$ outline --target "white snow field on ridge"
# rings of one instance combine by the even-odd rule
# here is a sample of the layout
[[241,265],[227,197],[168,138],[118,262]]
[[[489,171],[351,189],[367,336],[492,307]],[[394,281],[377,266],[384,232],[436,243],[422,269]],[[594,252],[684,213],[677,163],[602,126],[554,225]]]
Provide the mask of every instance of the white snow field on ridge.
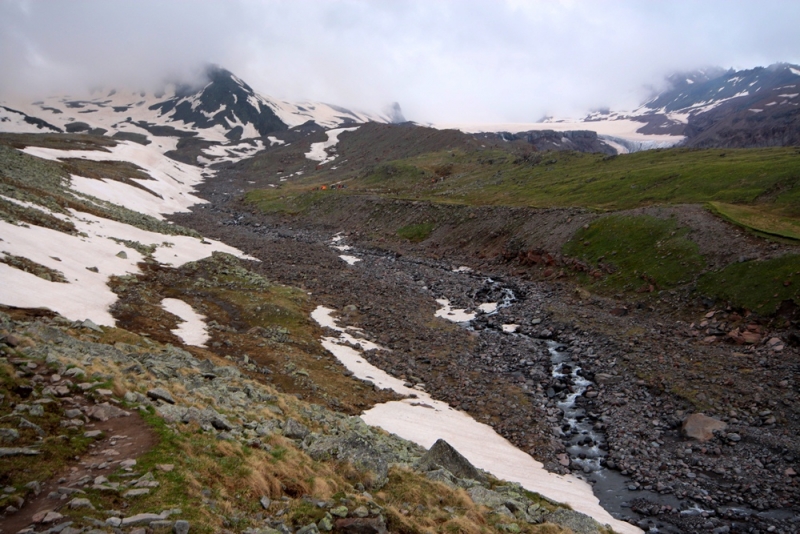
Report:
[[[48,308],[72,320],[89,319],[99,325],[112,326],[116,323],[109,310],[117,298],[108,285],[109,277],[141,272],[137,264],[145,259],[141,253],[121,242],[130,241],[154,247],[153,258],[160,263],[176,267],[208,257],[215,251],[225,252],[244,258],[253,259],[234,248],[217,241],[188,236],[169,235],[145,230],[113,220],[70,209],[67,215],[53,212],[39,205],[4,197],[5,201],[42,211],[50,216],[73,223],[79,235],[74,235],[45,227],[0,221],[0,258],[21,257],[60,273],[65,281],[48,280],[0,262],[0,304],[25,308]],[[72,184],[75,190],[126,208],[163,219],[163,214],[187,211],[190,206],[204,201],[193,195],[195,185],[204,180],[200,169],[171,160],[154,149],[123,141],[109,151],[64,151],[30,146],[24,150],[28,154],[53,160],[81,157],[86,159],[128,161],[144,169],[154,180],[137,180],[154,194],[123,183],[72,176]]]
[[154,180],[132,180],[151,192],[120,182],[107,179],[100,180],[71,175],[72,189],[156,218],[163,221],[163,214],[186,212],[190,206],[207,202],[192,194],[195,186],[205,180],[201,169],[173,160],[154,149],[131,142],[125,141],[108,148],[108,152],[100,150],[83,150],[69,151],[32,146],[22,149],[25,153],[48,160],[62,160],[68,158],[75,158],[96,161],[110,161],[131,162],[142,168]]

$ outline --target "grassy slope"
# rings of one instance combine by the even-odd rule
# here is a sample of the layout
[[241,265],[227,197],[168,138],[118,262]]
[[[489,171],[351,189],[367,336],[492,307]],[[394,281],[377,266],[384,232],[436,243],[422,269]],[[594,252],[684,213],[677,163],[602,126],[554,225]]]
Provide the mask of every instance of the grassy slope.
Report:
[[[586,207],[604,210],[620,210],[655,204],[719,202],[728,205],[749,205],[795,222],[800,218],[800,152],[796,147],[763,149],[713,150],[676,149],[648,151],[613,157],[594,154],[562,153],[523,154],[499,150],[455,151],[434,152],[410,158],[383,163],[365,170],[360,177],[347,181],[348,193],[370,193],[402,198],[424,199],[439,202],[491,205],[544,207]],[[282,189],[251,193],[251,200],[262,201],[292,198],[336,177],[328,171],[313,174]],[[740,217],[734,212],[729,217],[739,222]]]
[[[759,234],[775,236],[794,242],[800,241],[800,149],[793,147],[758,149],[674,149],[649,151],[611,157],[596,154],[531,152],[518,145],[504,147],[443,149],[393,161],[379,161],[354,174],[352,169],[340,175],[330,169],[322,169],[282,188],[249,192],[248,199],[267,212],[300,213],[331,195],[366,194],[405,199],[479,206],[580,207],[606,212],[659,204],[705,204],[713,213]],[[676,287],[695,281],[706,265],[684,231],[641,216],[597,221],[574,237],[563,252],[607,273],[599,278],[581,274],[582,281],[602,291],[637,290],[652,283],[655,289]],[[711,283],[700,286],[709,295],[722,297],[739,306],[750,307],[757,299],[731,291],[716,291]],[[751,276],[773,281],[782,276],[771,262],[752,262]],[[771,303],[758,300],[762,310],[775,310],[784,292],[770,285]],[[409,227],[397,229],[400,237],[422,241],[426,236]],[[347,189],[320,191],[319,185],[343,180]],[[798,261],[797,257],[788,258],[790,265]],[[619,251],[622,239],[626,253]],[[609,257],[617,249],[617,258]]]
[[618,210],[659,203],[698,203],[717,201],[732,204],[760,204],[789,217],[800,217],[800,155],[794,147],[762,150],[710,150],[700,151],[684,149],[650,151],[608,158],[593,154],[566,153],[538,155],[528,159],[497,151],[450,155],[443,153],[432,154],[384,167],[363,178],[357,189],[369,189],[405,196],[410,194],[433,200],[439,199],[472,204],[547,207],[581,206],[606,210]]

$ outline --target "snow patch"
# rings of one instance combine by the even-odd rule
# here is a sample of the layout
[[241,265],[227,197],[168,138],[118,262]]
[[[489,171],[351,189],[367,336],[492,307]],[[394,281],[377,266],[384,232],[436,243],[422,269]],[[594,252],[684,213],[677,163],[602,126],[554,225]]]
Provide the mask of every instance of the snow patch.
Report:
[[326,131],[328,138],[326,141],[317,143],[312,143],[309,152],[305,153],[305,157],[308,159],[321,162],[319,164],[324,164],[335,159],[336,155],[329,155],[327,150],[338,144],[338,136],[342,133],[357,130],[359,127],[354,127],[350,128],[339,128]]
[[482,312],[486,314],[490,314],[495,312],[496,311],[498,307],[498,303],[482,303],[484,304],[480,304],[478,308]]
[[435,316],[449,320],[458,323],[463,323],[471,321],[476,317],[477,313],[470,313],[463,309],[454,309],[452,308],[448,299],[437,299],[436,302],[442,307],[435,312]]
[[354,265],[356,263],[363,260],[355,256],[349,255],[340,255],[339,257],[344,261],[350,265]]
[[[499,478],[519,483],[528,490],[536,492],[556,501],[569,504],[574,509],[591,516],[602,524],[610,524],[618,533],[637,534],[643,532],[633,525],[615,519],[601,507],[589,484],[571,475],[563,476],[547,472],[542,464],[512,445],[489,426],[474,420],[469,415],[433,398],[419,387],[410,388],[401,381],[367,362],[361,353],[350,346],[346,346],[341,338],[324,337],[321,344],[358,378],[369,381],[379,388],[392,390],[409,398],[377,405],[362,414],[362,419],[368,424],[379,427],[427,448],[431,447],[437,439],[444,439],[476,466],[491,473]],[[326,326],[340,333],[344,331],[331,316],[333,310],[321,306],[312,312],[312,317],[322,326]]]
[[206,201],[193,195],[194,187],[204,180],[199,168],[172,160],[154,149],[131,142],[122,142],[113,147],[109,147],[109,151],[81,150],[70,151],[39,147],[26,147],[22,152],[48,160],[58,160],[66,158],[77,158],[98,161],[110,160],[132,162],[142,168],[153,180],[133,180],[154,193],[150,194],[134,186],[110,180],[99,180],[72,176],[73,188],[78,191],[161,219],[163,214],[189,211],[191,205],[206,203]]
[[172,298],[166,298],[161,301],[161,307],[168,312],[179,317],[182,321],[176,329],[171,330],[171,332],[182,339],[185,344],[195,346],[204,347],[210,337],[205,324],[205,316],[199,314],[187,303],[181,300]]

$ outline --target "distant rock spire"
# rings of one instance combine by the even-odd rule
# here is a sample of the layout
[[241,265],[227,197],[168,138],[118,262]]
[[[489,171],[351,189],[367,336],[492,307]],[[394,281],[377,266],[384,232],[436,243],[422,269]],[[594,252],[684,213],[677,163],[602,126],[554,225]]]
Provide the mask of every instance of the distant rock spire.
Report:
[[406,121],[400,106],[398,102],[394,102],[386,109],[386,114],[388,118],[390,123],[397,124],[402,123]]

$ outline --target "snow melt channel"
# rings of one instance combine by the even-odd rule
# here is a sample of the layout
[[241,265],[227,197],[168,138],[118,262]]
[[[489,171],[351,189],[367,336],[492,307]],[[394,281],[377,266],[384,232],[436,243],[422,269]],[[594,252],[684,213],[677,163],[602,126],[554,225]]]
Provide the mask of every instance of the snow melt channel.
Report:
[[384,429],[429,449],[439,438],[446,440],[477,467],[486,470],[499,478],[519,483],[528,490],[540,493],[551,499],[568,504],[576,510],[591,516],[602,524],[609,524],[618,533],[642,533],[640,529],[628,523],[614,519],[599,503],[589,484],[571,475],[563,476],[547,472],[541,463],[515,447],[487,425],[477,422],[465,413],[454,409],[445,403],[434,399],[423,391],[405,386],[404,382],[368,363],[360,352],[344,343],[355,344],[366,350],[381,348],[373,343],[353,337],[332,318],[334,310],[319,305],[311,314],[316,323],[340,333],[339,337],[324,337],[321,344],[358,378],[369,381],[383,389],[390,389],[409,398],[377,405],[360,415],[366,423]]

